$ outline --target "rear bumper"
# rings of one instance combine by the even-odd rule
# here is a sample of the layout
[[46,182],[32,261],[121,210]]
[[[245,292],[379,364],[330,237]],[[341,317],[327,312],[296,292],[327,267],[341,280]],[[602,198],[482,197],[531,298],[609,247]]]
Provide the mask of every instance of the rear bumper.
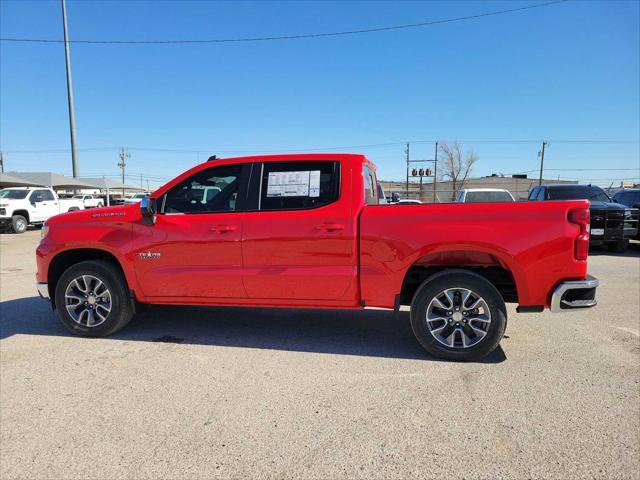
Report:
[[47,283],[40,282],[36,282],[36,287],[40,297],[45,299],[50,301],[50,297]]
[[599,280],[593,276],[587,275],[586,280],[574,281],[569,281],[563,282],[557,286],[552,295],[551,300],[550,310],[555,313],[576,309],[589,308],[593,307],[597,305],[597,301],[595,297],[596,291],[599,284]]

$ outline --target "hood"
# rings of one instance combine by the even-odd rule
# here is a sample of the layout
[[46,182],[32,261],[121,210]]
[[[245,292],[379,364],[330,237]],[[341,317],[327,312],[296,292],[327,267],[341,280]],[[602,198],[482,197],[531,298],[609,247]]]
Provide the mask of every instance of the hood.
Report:
[[613,202],[608,202],[592,201],[591,204],[591,208],[597,210],[623,210],[629,207]]
[[88,225],[93,222],[131,221],[140,217],[140,209],[138,204],[133,205],[122,205],[94,208],[63,213],[50,218],[47,222],[48,225],[64,224],[71,223],[83,223]]

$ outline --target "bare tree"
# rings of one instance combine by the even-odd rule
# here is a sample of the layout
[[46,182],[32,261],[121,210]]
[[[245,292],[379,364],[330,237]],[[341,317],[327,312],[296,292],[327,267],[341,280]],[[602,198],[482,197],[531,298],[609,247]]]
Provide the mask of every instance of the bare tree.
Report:
[[478,160],[478,155],[472,150],[466,153],[462,149],[459,143],[456,141],[452,143],[442,142],[439,145],[442,162],[441,178],[445,180],[450,180],[452,183],[453,196],[459,189],[463,188],[464,183],[470,174],[476,161]]

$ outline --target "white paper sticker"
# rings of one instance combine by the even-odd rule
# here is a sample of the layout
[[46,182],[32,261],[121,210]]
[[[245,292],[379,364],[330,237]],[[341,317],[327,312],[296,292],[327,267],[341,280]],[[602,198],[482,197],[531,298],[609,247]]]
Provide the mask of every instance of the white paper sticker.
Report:
[[309,197],[320,197],[320,171],[311,171],[309,181]]
[[270,172],[268,177],[267,192],[267,197],[285,197],[300,196],[319,197],[320,171],[293,171],[291,172]]

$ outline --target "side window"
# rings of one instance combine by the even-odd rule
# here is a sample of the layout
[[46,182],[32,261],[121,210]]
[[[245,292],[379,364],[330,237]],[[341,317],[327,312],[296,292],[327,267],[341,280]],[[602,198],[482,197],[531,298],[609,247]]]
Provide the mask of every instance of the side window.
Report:
[[44,201],[51,201],[55,200],[55,199],[51,191],[47,190],[42,190],[42,193]]
[[340,163],[331,161],[305,162],[296,161],[294,162],[268,162],[262,164],[262,169],[259,202],[259,210],[282,210],[311,209],[326,205],[336,201],[339,197],[340,179]]
[[34,190],[31,194],[28,200],[32,203],[41,202],[45,201],[46,197],[45,194],[48,192],[45,190]]
[[241,188],[243,165],[228,165],[213,168],[198,172],[172,189],[165,195],[162,213],[173,214],[189,214],[208,213],[231,212],[236,210]]
[[528,199],[529,200],[537,200],[538,195],[540,188],[541,187],[535,187],[530,193]]
[[373,173],[366,164],[363,168],[364,185],[365,205],[379,205],[376,186],[377,182],[374,171]]

